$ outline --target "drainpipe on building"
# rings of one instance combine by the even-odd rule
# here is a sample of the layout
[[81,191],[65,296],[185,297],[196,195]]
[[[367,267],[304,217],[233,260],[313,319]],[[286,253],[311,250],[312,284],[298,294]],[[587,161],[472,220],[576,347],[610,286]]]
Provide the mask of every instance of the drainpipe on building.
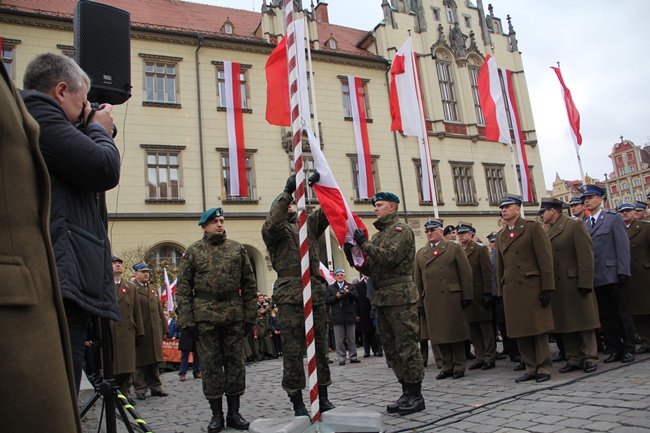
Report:
[[[397,162],[400,184],[401,189],[402,201],[404,209],[404,218],[406,223],[408,224],[408,214],[406,204],[406,200],[402,173],[400,156],[399,149],[398,145],[397,132],[393,131],[394,141],[396,152],[397,158]],[[390,81],[388,76],[390,72],[391,63],[390,60],[385,74],[386,84],[390,101]]]
[[205,184],[204,159],[202,125],[201,93],[199,63],[199,51],[202,46],[202,44],[204,37],[202,34],[198,34],[197,37],[198,43],[195,52],[196,76],[197,87],[198,129],[199,146],[200,156],[201,191],[202,197],[202,212],[207,211],[206,200],[206,188]]

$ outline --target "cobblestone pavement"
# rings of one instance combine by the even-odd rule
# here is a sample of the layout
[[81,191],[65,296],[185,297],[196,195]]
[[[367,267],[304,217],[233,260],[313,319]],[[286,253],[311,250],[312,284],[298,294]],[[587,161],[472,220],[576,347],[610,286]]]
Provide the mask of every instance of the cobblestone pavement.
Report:
[[[468,371],[463,379],[436,380],[437,368],[429,363],[422,389],[426,402],[426,411],[406,416],[387,414],[384,407],[400,396],[401,390],[383,357],[360,358],[362,363],[339,366],[337,362],[331,365],[333,383],[329,390],[330,399],[335,405],[370,409],[382,413],[387,432],[603,432],[627,433],[650,432],[650,355],[639,355],[632,364],[599,364],[597,373],[585,374],[580,371],[564,374],[557,372],[564,364],[555,364],[551,380],[541,384],[528,382],[517,384],[513,381],[521,372],[512,371],[515,364],[507,360],[497,362],[497,367],[487,371]],[[165,432],[204,433],[210,418],[210,410],[201,390],[201,380],[193,379],[190,371],[185,382],[180,382],[176,371],[162,374],[164,388],[171,395],[163,398],[147,396],[146,401],[137,401],[136,410],[155,433]],[[241,413],[249,421],[261,418],[278,418],[292,415],[290,402],[281,387],[282,361],[278,359],[251,364],[247,369],[247,390],[241,401]]]

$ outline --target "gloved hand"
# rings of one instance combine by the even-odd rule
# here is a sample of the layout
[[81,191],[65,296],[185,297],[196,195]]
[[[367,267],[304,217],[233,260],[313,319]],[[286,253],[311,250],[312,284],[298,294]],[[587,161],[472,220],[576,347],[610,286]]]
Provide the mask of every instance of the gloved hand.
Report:
[[295,192],[296,188],[296,176],[297,175],[293,174],[292,175],[288,177],[286,182],[284,191],[288,193],[288,194],[292,194]]
[[320,175],[318,171],[316,171],[308,177],[308,186],[313,187],[314,184],[318,183],[320,179]]
[[461,303],[462,309],[466,309],[467,308],[472,304],[472,300],[461,300]]
[[248,322],[244,322],[243,325],[243,329],[244,337],[246,337],[250,334],[254,327],[254,324]]
[[351,250],[354,246],[353,244],[346,242],[344,245],[344,252],[347,260],[349,264],[353,267],[354,267],[354,262]]
[[419,308],[418,306],[418,313],[420,317],[426,318],[426,315],[424,306],[420,306]]
[[540,294],[541,307],[545,308],[550,304],[551,300],[551,295],[552,291],[546,290],[542,290]]
[[630,277],[631,276],[620,274],[618,275],[619,283],[621,286],[625,286],[627,283]]
[[367,241],[367,238],[363,230],[359,228],[355,230],[354,235],[354,239],[358,246],[360,246]]
[[483,297],[483,306],[487,308],[491,307],[493,300],[492,294],[484,294]]
[[185,328],[181,331],[185,333],[191,340],[196,341],[198,340],[198,336],[199,334],[198,329],[196,325]]
[[591,293],[592,293],[593,289],[591,288],[579,287],[578,289],[582,296],[586,296]]
[[145,336],[136,336],[135,339],[135,346],[138,347],[142,344],[144,337]]

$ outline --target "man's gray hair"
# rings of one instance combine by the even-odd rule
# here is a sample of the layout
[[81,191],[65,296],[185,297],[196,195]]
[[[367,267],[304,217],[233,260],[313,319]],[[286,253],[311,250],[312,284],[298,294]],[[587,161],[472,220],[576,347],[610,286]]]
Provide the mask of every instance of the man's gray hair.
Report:
[[45,53],[39,55],[28,64],[23,79],[23,85],[26,90],[36,90],[43,93],[46,93],[60,82],[64,82],[68,85],[71,92],[75,93],[81,89],[84,83],[90,90],[90,80],[87,74],[70,58],[61,54],[49,53]]

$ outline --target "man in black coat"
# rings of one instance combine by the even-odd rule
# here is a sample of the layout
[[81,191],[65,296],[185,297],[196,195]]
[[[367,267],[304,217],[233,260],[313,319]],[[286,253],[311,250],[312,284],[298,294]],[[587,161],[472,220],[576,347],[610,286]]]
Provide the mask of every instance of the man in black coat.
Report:
[[[87,328],[91,314],[117,322],[121,319],[114,292],[110,248],[106,227],[106,209],[102,193],[118,185],[120,174],[120,157],[110,133],[113,127],[112,107],[105,103],[99,111],[93,110],[86,98],[90,85],[90,79],[73,60],[63,55],[47,53],[36,57],[28,64],[24,76],[24,89],[21,95],[29,112],[40,125],[39,145],[49,173],[51,186],[50,232],[70,338],[77,393],[80,385]],[[81,122],[84,126],[83,132],[73,124]]]
[[356,287],[345,280],[345,271],[342,269],[337,269],[334,275],[337,282],[327,287],[326,294],[326,304],[331,312],[332,322],[334,331],[337,354],[339,361],[339,365],[345,365],[346,361],[346,353],[345,340],[347,340],[350,363],[360,363],[357,357],[355,333],[356,325],[356,316],[357,308],[356,304],[359,299]]
[[376,328],[372,314],[372,306],[368,292],[368,278],[362,275],[362,279],[355,285],[359,298],[357,305],[357,315],[359,318],[359,329],[361,333],[364,350],[364,358],[369,357],[371,349],[375,356],[382,356],[376,335]]

